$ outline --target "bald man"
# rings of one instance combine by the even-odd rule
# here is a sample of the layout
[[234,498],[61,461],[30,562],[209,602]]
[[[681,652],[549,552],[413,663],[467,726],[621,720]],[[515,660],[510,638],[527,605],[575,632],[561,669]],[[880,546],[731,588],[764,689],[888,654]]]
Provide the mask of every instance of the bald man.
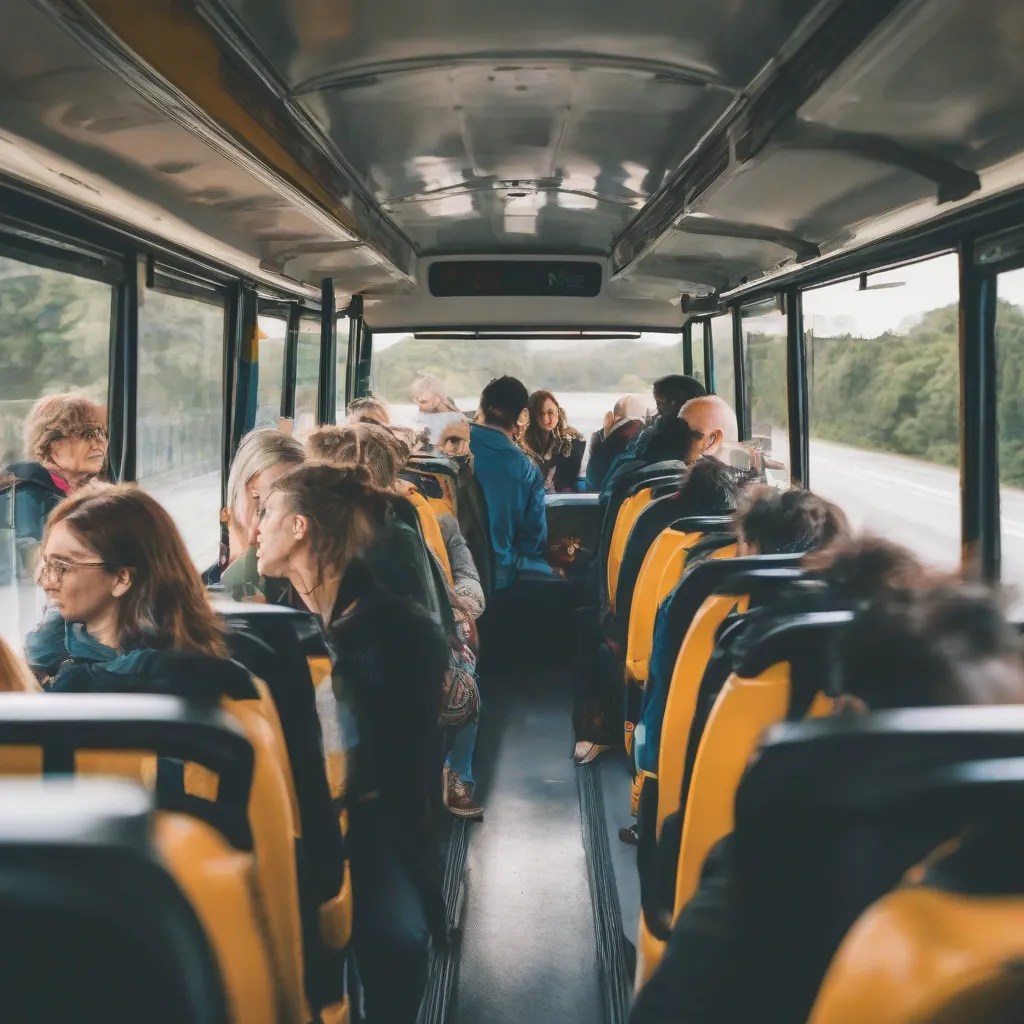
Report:
[[590,456],[587,469],[585,489],[589,492],[600,492],[615,460],[626,451],[643,429],[647,403],[644,397],[639,395],[627,395],[618,399],[612,411],[606,415],[603,429],[594,432],[590,441]]
[[718,456],[723,444],[738,441],[738,427],[735,412],[723,399],[716,395],[708,395],[690,400],[682,408],[679,415],[687,424],[695,436],[690,455],[686,461],[691,464],[703,455]]

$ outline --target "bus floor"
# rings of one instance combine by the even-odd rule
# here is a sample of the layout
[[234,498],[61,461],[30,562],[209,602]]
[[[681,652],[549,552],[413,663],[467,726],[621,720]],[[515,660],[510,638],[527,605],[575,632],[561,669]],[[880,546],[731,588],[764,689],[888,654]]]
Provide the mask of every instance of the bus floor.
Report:
[[[485,822],[470,827],[456,992],[449,1021],[458,1024],[510,1024],[526,1021],[548,1024],[571,1024],[605,1020],[596,931],[575,766],[571,757],[573,743],[569,682],[566,674],[499,670],[488,673],[482,681],[483,712],[475,762],[476,794],[485,811]],[[619,807],[628,815],[628,772],[611,760],[601,771],[611,779]]]

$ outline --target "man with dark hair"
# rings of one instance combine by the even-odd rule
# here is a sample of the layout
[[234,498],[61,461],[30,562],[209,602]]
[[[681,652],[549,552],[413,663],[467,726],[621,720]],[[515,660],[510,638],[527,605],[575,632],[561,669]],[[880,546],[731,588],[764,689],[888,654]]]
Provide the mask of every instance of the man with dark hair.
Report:
[[471,425],[470,444],[476,477],[484,493],[488,514],[491,545],[494,556],[494,589],[510,587],[525,572],[550,577],[556,574],[546,561],[547,533],[544,483],[537,465],[514,442],[514,432],[521,415],[528,405],[529,392],[517,378],[505,376],[491,381],[483,390],[480,401],[479,421]]
[[670,418],[678,416],[683,406],[692,399],[704,397],[707,393],[703,385],[693,377],[682,374],[672,374],[657,379],[654,383],[652,389],[659,417]]
[[[841,695],[836,706],[846,712],[955,705],[1024,703],[1024,657],[1020,637],[1005,618],[997,593],[980,585],[959,583],[930,572],[905,550],[869,539],[841,544],[830,557],[825,552],[811,561],[835,590],[865,603],[835,644],[834,658]],[[634,1003],[629,1024],[736,1024],[753,1018],[750,1009],[764,998],[762,964],[743,941],[749,930],[748,909],[734,879],[731,834],[715,845],[705,861],[699,888],[677,917],[662,961]],[[783,958],[788,945],[785,921],[780,921],[774,963]],[[809,1007],[793,1016],[804,1021]]]
[[781,491],[766,484],[749,488],[741,498],[735,519],[740,555],[791,553],[824,549],[836,540],[845,537],[849,531],[846,516],[839,507],[807,490],[796,487]]

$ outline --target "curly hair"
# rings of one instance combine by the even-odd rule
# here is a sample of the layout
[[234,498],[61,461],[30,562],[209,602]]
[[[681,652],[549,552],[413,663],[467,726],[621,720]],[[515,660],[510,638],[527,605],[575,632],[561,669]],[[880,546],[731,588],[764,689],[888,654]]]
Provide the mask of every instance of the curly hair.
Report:
[[556,455],[566,456],[570,453],[573,440],[584,440],[583,435],[574,428],[568,425],[565,412],[552,392],[545,390],[539,390],[530,395],[528,403],[529,422],[524,432],[524,442],[527,449],[538,456],[543,456],[546,448],[541,435],[540,429],[537,425],[537,420],[545,402],[549,400],[553,402],[558,410],[558,421],[551,435],[548,443],[554,442]]
[[25,424],[25,445],[27,457],[37,462],[46,462],[51,458],[53,445],[64,440],[77,441],[86,440],[107,443],[106,408],[82,395],[60,393],[41,397],[30,412]]

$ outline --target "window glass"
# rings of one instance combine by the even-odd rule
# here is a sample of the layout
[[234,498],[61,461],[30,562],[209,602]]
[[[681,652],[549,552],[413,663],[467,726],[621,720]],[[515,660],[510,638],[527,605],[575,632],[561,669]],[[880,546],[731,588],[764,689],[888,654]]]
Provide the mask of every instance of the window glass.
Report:
[[408,334],[374,333],[371,371],[371,393],[389,402],[394,422],[412,425],[422,422],[411,396],[411,385],[424,374],[440,378],[450,398],[468,416],[475,414],[480,392],[491,379],[507,374],[519,378],[531,392],[540,388],[552,391],[565,409],[569,423],[588,438],[600,425],[619,397],[633,393],[644,395],[650,411],[655,409],[651,389],[654,380],[669,373],[682,373],[682,347],[679,333],[649,333],[617,340],[517,338],[513,340],[418,340]]
[[217,561],[220,535],[222,432],[222,396],[224,308],[204,301],[147,290],[140,307],[137,454],[137,474],[140,484],[163,504],[177,524],[194,563],[203,570]]
[[318,412],[318,393],[320,366],[321,328],[319,320],[303,319],[300,323],[297,356],[294,435],[302,440],[317,426]]
[[702,323],[694,323],[691,332],[691,347],[692,369],[693,376],[703,385],[707,384],[705,368],[704,351],[704,329]]
[[1002,577],[1015,589],[1018,604],[1024,596],[1024,268],[999,275],[996,324],[997,404],[999,449]]
[[[0,257],[0,468],[25,460],[25,421],[36,400],[49,394],[75,391],[105,405],[107,398],[109,351],[113,289],[109,285]],[[38,544],[34,535],[15,536],[11,524],[12,509],[6,492],[0,503],[0,634],[19,651],[25,633],[36,624],[43,610],[44,596],[34,583]]]
[[255,421],[255,428],[278,427],[280,418],[287,326],[286,320],[280,317],[265,315],[258,318],[260,336],[258,340],[258,368],[257,407]]
[[786,317],[776,310],[764,313],[759,310],[742,310],[744,372],[747,393],[750,437],[759,443],[766,456],[770,458],[766,463],[769,479],[777,484],[789,481],[788,379],[787,370]]
[[805,292],[803,302],[809,389],[810,458],[810,488],[840,505],[855,526],[902,543],[933,564],[954,569],[960,557],[958,285],[958,259],[951,254],[868,276],[864,288],[858,278]]
[[346,398],[346,381],[348,369],[348,348],[350,319],[343,316],[337,319],[337,330],[336,395],[336,420],[340,423],[345,420]]
[[732,319],[731,314],[724,314],[711,319],[715,376],[715,393],[722,397],[731,406],[735,407],[735,379]]

